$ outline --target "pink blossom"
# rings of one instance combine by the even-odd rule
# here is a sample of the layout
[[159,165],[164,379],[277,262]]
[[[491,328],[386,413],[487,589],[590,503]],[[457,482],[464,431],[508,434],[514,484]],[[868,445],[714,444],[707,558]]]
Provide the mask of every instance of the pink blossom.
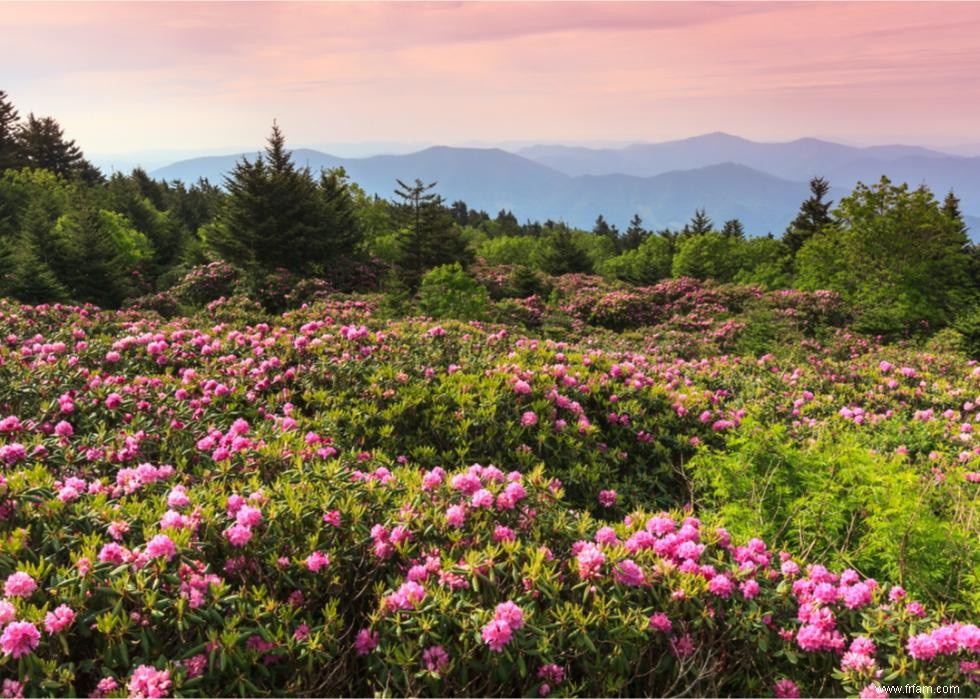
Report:
[[5,655],[11,656],[15,659],[33,652],[38,646],[40,639],[40,633],[33,623],[22,621],[15,621],[6,626],[0,639],[0,648]]
[[601,490],[598,496],[598,501],[601,506],[607,508],[613,507],[616,503],[617,499],[617,494],[615,490]]
[[176,555],[176,547],[173,541],[167,536],[162,534],[154,537],[146,546],[146,551],[147,555],[153,558],[165,557],[169,561]]
[[650,617],[649,621],[650,627],[666,634],[670,633],[672,629],[672,623],[668,616],[662,612],[657,612]]
[[511,641],[513,634],[512,628],[506,621],[499,619],[494,619],[484,626],[481,633],[482,639],[490,648],[494,652],[501,652],[506,645]]
[[938,645],[930,634],[920,633],[908,639],[907,645],[907,649],[910,656],[917,660],[931,660],[939,651]]
[[445,671],[449,663],[449,655],[441,645],[428,647],[423,653],[423,661],[427,669],[431,672],[439,674]]
[[368,654],[378,646],[380,637],[378,632],[374,631],[367,628],[363,628],[358,632],[355,643],[355,648],[358,655],[363,656]]
[[627,558],[620,562],[615,569],[615,578],[618,583],[628,586],[637,587],[642,586],[646,581],[645,575],[641,567],[636,564],[633,560]]
[[734,588],[734,585],[730,579],[724,575],[716,575],[709,583],[708,590],[715,595],[724,598],[730,597]]
[[52,611],[47,613],[45,617],[45,630],[50,634],[57,633],[71,626],[75,619],[75,613],[68,605],[62,604]]
[[495,619],[506,622],[512,630],[517,630],[523,627],[524,623],[524,614],[522,609],[512,601],[507,601],[497,605],[495,611]]
[[800,696],[800,691],[797,685],[792,680],[784,678],[777,681],[774,686],[774,693],[776,697],[783,699],[798,699]]
[[7,577],[4,587],[4,592],[7,597],[20,597],[25,598],[30,597],[37,588],[37,582],[28,574],[22,571],[18,571]]
[[329,556],[319,551],[316,551],[307,556],[305,563],[308,569],[312,572],[316,573],[330,565],[330,561]]
[[576,555],[579,576],[583,579],[594,579],[600,577],[601,573],[601,568],[605,560],[605,556],[600,549],[590,542],[586,542],[580,549]]
[[446,520],[449,525],[455,528],[459,528],[463,526],[465,519],[466,512],[464,507],[460,505],[453,505],[446,509]]
[[0,628],[16,619],[16,609],[10,601],[5,599],[0,601]]
[[136,699],[148,699],[167,696],[171,686],[169,672],[165,670],[160,670],[148,665],[140,665],[133,672],[127,685],[130,697]]
[[233,545],[240,548],[245,546],[252,539],[252,530],[248,527],[237,523],[224,530],[223,534],[228,541]]

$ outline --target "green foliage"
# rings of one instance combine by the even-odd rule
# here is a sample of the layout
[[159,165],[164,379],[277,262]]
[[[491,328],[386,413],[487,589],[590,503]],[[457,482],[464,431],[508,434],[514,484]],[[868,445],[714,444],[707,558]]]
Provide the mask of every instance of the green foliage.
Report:
[[743,284],[757,284],[770,290],[790,287],[792,280],[792,256],[783,242],[767,237],[739,240],[736,249],[739,269],[734,276],[734,281]]
[[424,313],[436,318],[448,318],[460,320],[479,320],[486,316],[489,304],[489,295],[486,288],[480,284],[457,263],[435,267],[423,276],[418,292],[419,306]]
[[477,250],[477,256],[490,264],[503,264],[526,265],[537,257],[541,242],[533,238],[522,236],[501,236],[489,239],[482,243]]
[[417,284],[426,271],[440,265],[456,263],[466,264],[471,261],[471,255],[464,240],[449,211],[444,205],[442,198],[433,191],[436,183],[425,184],[417,178],[414,184],[410,185],[398,180],[399,187],[394,194],[402,201],[395,207],[395,220],[399,227],[398,240],[399,252],[398,263],[407,282],[411,285]]
[[554,275],[573,273],[591,273],[594,264],[587,249],[582,245],[582,241],[575,238],[570,230],[564,226],[557,226],[542,242],[537,251],[537,263],[540,269],[549,274]]
[[938,603],[957,600],[967,571],[980,564],[980,550],[968,543],[980,535],[970,502],[976,490],[967,483],[949,488],[938,488],[927,468],[899,456],[884,456],[873,451],[842,424],[808,444],[799,444],[785,427],[748,424],[738,438],[728,440],[725,451],[703,449],[688,464],[699,504],[715,512],[717,523],[728,528],[737,539],[751,531],[778,546],[789,547],[837,565],[853,567],[869,576],[896,580],[917,594]]
[[672,272],[673,248],[671,241],[659,235],[649,235],[644,238],[638,247],[606,260],[600,264],[597,271],[603,276],[638,285],[648,285],[670,277]]
[[317,275],[353,255],[361,240],[360,223],[355,213],[354,195],[342,170],[323,172],[318,183],[307,168],[297,168],[285,146],[285,141],[278,125],[274,125],[264,154],[257,157],[253,163],[244,158],[225,180],[229,194],[218,220],[204,232],[206,244],[219,256],[256,277],[283,269],[296,274]]
[[797,256],[798,282],[803,289],[823,288],[838,291],[856,310],[858,327],[873,332],[893,332],[924,327],[937,328],[949,323],[976,296],[969,277],[968,242],[958,223],[945,215],[931,192],[923,186],[913,191],[906,185],[895,186],[885,177],[871,188],[860,183],[850,197],[843,198],[834,213],[834,224],[805,243]]
[[833,222],[830,213],[833,202],[824,199],[830,190],[830,182],[818,176],[810,181],[811,196],[801,204],[800,210],[797,216],[789,226],[784,234],[782,241],[794,256],[805,243]]
[[694,233],[681,239],[672,262],[672,272],[674,277],[691,277],[697,279],[710,279],[720,282],[731,282],[740,268],[737,253],[739,243],[737,239],[711,231],[703,233]]

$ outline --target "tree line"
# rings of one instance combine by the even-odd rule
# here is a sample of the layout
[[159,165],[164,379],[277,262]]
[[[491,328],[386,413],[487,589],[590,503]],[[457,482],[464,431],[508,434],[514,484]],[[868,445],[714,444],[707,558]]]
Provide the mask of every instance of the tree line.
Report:
[[379,282],[350,274],[368,262],[379,273],[381,286],[394,294],[413,294],[429,269],[456,264],[465,272],[475,260],[557,275],[569,273],[595,274],[635,285],[649,285],[666,278],[683,276],[780,288],[829,289],[840,292],[853,307],[864,329],[882,333],[953,326],[980,335],[980,251],[970,243],[956,196],[951,192],[940,202],[925,185],[914,189],[886,180],[859,186],[838,202],[828,200],[829,182],[815,177],[795,219],[781,236],[749,236],[737,218],[716,225],[702,208],[680,230],[647,230],[638,214],[622,232],[599,215],[592,230],[578,230],[559,221],[521,222],[506,209],[492,217],[459,201],[448,203],[436,192],[436,183],[397,180],[390,200],[368,195],[340,169],[313,172],[294,164],[280,128],[274,123],[264,153],[237,163],[220,187],[205,180],[192,183],[154,181],[142,169],[104,177],[52,117],[21,116],[4,92],[0,93],[0,294],[33,303],[72,301],[118,307],[133,299],[167,290],[193,267],[220,259],[232,264],[257,286],[271,275],[324,279],[337,289],[354,290]]

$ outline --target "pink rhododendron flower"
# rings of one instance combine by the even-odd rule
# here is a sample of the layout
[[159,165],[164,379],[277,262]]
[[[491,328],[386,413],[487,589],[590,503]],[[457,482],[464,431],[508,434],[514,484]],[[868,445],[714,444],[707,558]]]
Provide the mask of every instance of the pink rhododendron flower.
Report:
[[796,683],[791,680],[783,678],[777,681],[774,687],[774,693],[776,697],[783,699],[798,699],[800,696],[800,691]]
[[45,617],[45,630],[50,634],[57,633],[71,626],[75,619],[75,613],[68,605],[62,604],[51,612],[48,612]]
[[146,551],[147,555],[153,558],[165,557],[169,561],[176,555],[176,546],[172,540],[167,536],[162,534],[154,537],[146,546]]
[[305,563],[308,570],[315,573],[330,565],[330,560],[327,555],[319,551],[316,551],[307,556]]
[[428,671],[439,674],[445,671],[449,664],[449,655],[441,645],[428,647],[423,653],[423,661]]
[[22,571],[18,571],[11,574],[6,580],[4,586],[4,592],[7,597],[20,597],[25,598],[30,597],[37,588],[37,582],[28,574]]
[[140,665],[133,672],[127,685],[130,697],[136,699],[148,699],[168,696],[171,686],[171,682],[169,672],[165,670],[160,670],[148,665]]
[[16,621],[7,625],[0,636],[0,648],[4,654],[16,659],[33,652],[38,646],[40,639],[40,633],[33,623],[22,621]]
[[363,656],[368,654],[378,646],[380,637],[378,632],[365,628],[358,632],[355,643],[355,648],[358,655]]
[[483,640],[493,652],[501,652],[506,645],[511,641],[513,634],[512,628],[506,621],[499,619],[494,619],[483,627],[481,634]]
[[245,546],[252,539],[252,530],[248,527],[237,523],[224,530],[223,534],[228,541],[233,545],[240,548]]

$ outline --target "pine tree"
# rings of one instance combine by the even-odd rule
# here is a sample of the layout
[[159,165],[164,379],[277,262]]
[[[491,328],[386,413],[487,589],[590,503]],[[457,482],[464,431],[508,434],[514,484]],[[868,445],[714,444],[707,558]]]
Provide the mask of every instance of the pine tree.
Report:
[[494,220],[496,234],[502,236],[515,236],[521,234],[521,227],[516,217],[511,211],[501,209]]
[[592,273],[593,265],[585,250],[577,245],[571,233],[566,226],[556,226],[543,243],[538,262],[540,269],[555,276],[570,273]]
[[622,238],[621,245],[623,250],[630,250],[637,249],[650,234],[642,226],[642,220],[638,214],[634,214],[626,231]]
[[207,244],[224,259],[245,269],[252,274],[268,273],[281,269],[300,274],[318,271],[330,261],[332,252],[324,215],[324,204],[316,183],[307,168],[297,169],[292,160],[280,128],[274,123],[265,151],[252,162],[244,158],[225,179],[228,196],[218,222],[207,231]]
[[67,291],[54,270],[59,266],[59,247],[53,235],[54,222],[51,211],[47,210],[39,199],[31,202],[23,215],[20,233],[13,238],[6,261],[8,272],[2,281],[3,292],[26,303],[44,303],[67,299]]
[[59,219],[59,236],[65,249],[64,269],[60,276],[72,299],[83,302],[90,302],[106,308],[118,307],[132,290],[128,275],[132,270],[126,268],[119,248],[113,240],[102,211],[90,204],[86,204],[79,210]]
[[810,181],[811,196],[802,203],[798,215],[786,230],[782,240],[794,255],[802,247],[804,243],[831,223],[830,211],[833,201],[823,201],[830,188],[830,184],[824,178],[818,177]]
[[0,89],[0,173],[9,168],[17,168],[21,166],[22,160],[18,138],[17,138],[19,114],[5,92]]
[[324,208],[325,233],[330,254],[332,258],[348,259],[354,256],[363,239],[363,234],[357,215],[356,204],[346,172],[343,167],[322,171],[319,186]]
[[74,140],[66,140],[63,130],[56,120],[51,117],[38,118],[31,112],[25,122],[18,127],[16,137],[21,158],[26,166],[48,170],[69,179],[77,178],[89,182],[97,182],[102,180],[102,174],[88,162]]
[[701,208],[696,210],[694,215],[689,223],[685,225],[681,235],[686,237],[704,234],[713,231],[713,222],[707,215],[705,209]]
[[449,211],[444,205],[442,197],[433,191],[437,182],[425,184],[417,178],[411,186],[398,178],[395,194],[401,201],[395,206],[395,218],[402,232],[399,240],[400,256],[400,266],[407,282],[412,284],[417,283],[428,269],[453,262],[467,263],[471,260],[465,244]]
[[739,219],[735,218],[725,222],[721,231],[724,236],[741,240],[745,238],[744,226]]
[[956,224],[958,231],[964,235],[968,234],[968,230],[960,208],[960,202],[951,189],[944,199],[941,211],[952,221]]

